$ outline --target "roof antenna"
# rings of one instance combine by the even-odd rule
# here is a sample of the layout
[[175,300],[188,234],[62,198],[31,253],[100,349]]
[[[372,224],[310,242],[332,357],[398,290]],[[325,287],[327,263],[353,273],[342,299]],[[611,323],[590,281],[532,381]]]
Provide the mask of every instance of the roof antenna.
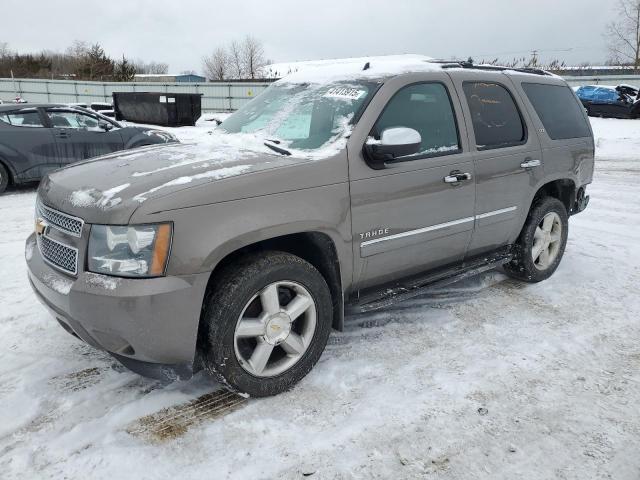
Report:
[[370,69],[370,62],[368,62],[364,65],[363,70],[364,71],[365,71],[369,69]]

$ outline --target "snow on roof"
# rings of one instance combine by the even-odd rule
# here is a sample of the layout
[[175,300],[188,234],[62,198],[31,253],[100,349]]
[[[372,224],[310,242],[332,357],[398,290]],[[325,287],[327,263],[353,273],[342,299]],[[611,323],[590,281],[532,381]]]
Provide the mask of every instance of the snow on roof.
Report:
[[[273,64],[266,67],[266,72],[274,76],[283,76],[281,82],[292,83],[324,83],[336,80],[343,80],[347,78],[381,78],[398,74],[417,71],[441,71],[441,65],[433,63],[434,59],[427,56],[412,54],[404,55],[397,55],[362,57],[323,60]],[[368,62],[369,67],[366,71],[363,69]]]

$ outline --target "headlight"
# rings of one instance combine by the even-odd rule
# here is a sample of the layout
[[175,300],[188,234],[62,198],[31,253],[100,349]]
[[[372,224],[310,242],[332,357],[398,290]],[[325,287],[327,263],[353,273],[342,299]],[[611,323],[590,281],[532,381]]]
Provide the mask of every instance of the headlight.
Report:
[[172,240],[172,226],[169,222],[163,224],[128,226],[116,226],[92,225],[88,249],[88,269],[92,272],[125,277],[155,277],[164,275]]

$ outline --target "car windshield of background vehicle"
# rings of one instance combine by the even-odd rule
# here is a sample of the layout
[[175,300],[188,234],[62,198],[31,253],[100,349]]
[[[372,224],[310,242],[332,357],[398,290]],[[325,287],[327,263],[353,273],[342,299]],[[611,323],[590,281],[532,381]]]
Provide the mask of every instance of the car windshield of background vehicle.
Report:
[[273,84],[266,91],[233,114],[220,125],[221,130],[228,133],[251,133],[261,135],[264,139],[282,143],[283,148],[303,150],[314,150],[332,142],[345,135],[350,125],[376,87],[376,84],[361,82],[343,82],[325,85],[309,84]]
[[30,127],[44,127],[41,121],[39,113],[35,110],[31,110],[27,111],[7,112],[0,113],[0,121],[13,126]]

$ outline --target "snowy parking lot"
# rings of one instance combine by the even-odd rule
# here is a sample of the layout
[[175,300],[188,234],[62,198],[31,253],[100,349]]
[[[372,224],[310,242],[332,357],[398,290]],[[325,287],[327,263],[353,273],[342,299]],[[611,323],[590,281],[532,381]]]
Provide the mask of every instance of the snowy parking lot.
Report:
[[[32,230],[35,188],[13,189],[0,200],[0,478],[139,478],[404,478],[579,479],[604,478],[637,480],[640,476],[640,196],[640,121],[591,119],[597,143],[596,168],[588,210],[571,219],[566,254],[556,274],[543,284],[523,285],[493,271],[449,287],[430,297],[415,299],[382,312],[349,318],[344,332],[334,332],[318,365],[294,390],[273,398],[244,400],[232,408],[202,409],[190,403],[219,388],[203,373],[186,382],[165,383],[143,378],[122,368],[107,354],[94,350],[66,333],[37,301],[27,281],[23,242]],[[195,140],[213,126],[203,121],[198,127],[174,129],[183,140]],[[164,435],[155,435],[154,421],[162,422]],[[168,413],[147,417],[167,407],[177,407]]]

